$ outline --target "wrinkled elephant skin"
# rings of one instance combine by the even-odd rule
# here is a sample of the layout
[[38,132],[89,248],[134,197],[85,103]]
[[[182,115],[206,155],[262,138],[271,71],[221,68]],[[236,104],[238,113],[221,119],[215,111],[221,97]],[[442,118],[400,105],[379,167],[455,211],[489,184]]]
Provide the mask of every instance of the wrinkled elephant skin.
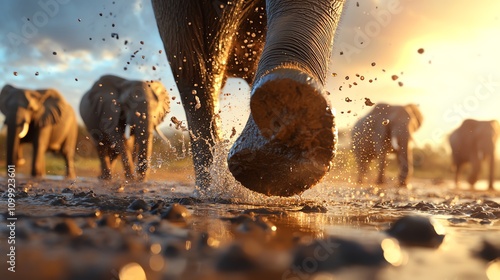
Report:
[[35,177],[42,177],[46,174],[45,159],[45,155],[47,151],[59,152],[63,155],[66,165],[66,177],[70,179],[76,178],[74,167],[74,159],[78,130],[76,115],[73,109],[65,100],[59,92],[54,89],[30,90],[16,88],[10,85],[5,85],[0,94],[0,110],[5,116],[5,123],[7,127],[7,165],[11,165],[15,164],[22,165],[24,161],[21,145],[21,143],[32,143],[33,147],[32,168],[31,175]]
[[159,30],[171,68],[177,83],[189,125],[197,185],[202,188],[211,187],[210,167],[213,162],[212,150],[220,139],[218,126],[215,120],[218,113],[218,96],[228,77],[241,77],[251,85],[251,114],[243,130],[228,155],[228,167],[236,179],[249,189],[269,195],[289,196],[300,193],[316,184],[327,172],[335,152],[336,137],[333,112],[325,97],[324,86],[336,28],[340,17],[344,1],[330,0],[305,1],[286,0],[250,1],[240,0],[221,3],[204,0],[174,1],[152,0]]
[[385,168],[387,164],[386,158],[388,153],[393,152],[397,154],[397,162],[399,169],[398,184],[401,186],[407,186],[412,175],[413,171],[413,153],[410,144],[412,140],[412,136],[420,127],[423,121],[423,117],[418,107],[414,104],[410,104],[403,106],[395,106],[387,104],[377,104],[368,114],[359,120],[354,126],[352,130],[352,147],[358,168],[358,182],[362,183],[363,179],[367,172],[369,164],[373,160],[377,160],[377,167],[378,171],[377,184],[381,184],[385,183]]
[[453,131],[449,138],[450,146],[452,150],[452,159],[455,170],[455,183],[458,187],[459,175],[464,164],[470,163],[472,167],[468,180],[469,183],[473,188],[479,177],[482,162],[487,159],[489,169],[488,186],[490,190],[494,190],[494,180],[495,158],[496,143],[500,133],[500,125],[497,120],[485,121],[480,121],[471,119],[465,119],[462,123],[460,127]]
[[[111,179],[112,167],[117,157],[121,156],[126,178],[130,180],[145,181],[149,172],[152,149],[153,133],[158,125],[163,121],[170,108],[168,92],[160,82],[154,81],[134,81],[111,75],[104,75],[94,83],[93,87],[83,95],[80,105],[80,114],[96,146],[101,164],[101,174],[99,178],[107,180]],[[130,139],[126,136],[127,126],[130,130]]]

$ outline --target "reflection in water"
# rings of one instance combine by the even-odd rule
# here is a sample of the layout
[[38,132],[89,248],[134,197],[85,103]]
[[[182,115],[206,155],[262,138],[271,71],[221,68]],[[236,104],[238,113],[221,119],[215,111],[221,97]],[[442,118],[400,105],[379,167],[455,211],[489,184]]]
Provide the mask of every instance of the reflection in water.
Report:
[[133,262],[127,264],[120,269],[119,275],[119,279],[122,280],[146,280],[146,275],[143,268],[137,263]]
[[399,266],[403,264],[405,260],[404,255],[402,252],[398,241],[394,239],[390,238],[386,238],[381,242],[381,246],[384,252],[384,257],[386,261],[395,266]]
[[497,258],[497,259],[489,263],[489,264],[486,271],[487,276],[489,280],[496,280],[500,279],[500,258]]

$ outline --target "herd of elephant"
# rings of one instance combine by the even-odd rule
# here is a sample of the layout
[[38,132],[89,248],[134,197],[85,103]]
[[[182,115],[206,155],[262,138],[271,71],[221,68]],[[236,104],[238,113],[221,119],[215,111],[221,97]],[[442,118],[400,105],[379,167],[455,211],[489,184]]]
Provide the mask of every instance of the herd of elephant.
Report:
[[[336,151],[337,136],[334,116],[324,88],[336,30],[344,5],[344,0],[246,0],[224,1],[202,0],[151,0],[160,36],[181,97],[188,123],[197,187],[208,188],[212,185],[211,170],[214,147],[223,139],[220,135],[218,97],[228,77],[241,77],[251,86],[250,115],[244,128],[229,152],[227,162],[228,168],[236,179],[249,189],[268,195],[288,196],[300,193],[314,185],[329,171]],[[110,179],[112,163],[120,154],[128,179],[146,180],[151,153],[151,139],[154,128],[163,120],[169,109],[169,99],[165,89],[157,82],[128,81],[114,76],[104,76],[83,96],[80,106],[81,116],[95,143],[101,163],[101,179]],[[48,150],[61,151],[66,159],[68,177],[75,177],[73,160],[77,133],[76,117],[72,109],[55,90],[21,90],[5,85],[0,95],[0,109],[5,115],[8,129],[7,150],[7,164],[13,164],[22,159],[20,142],[32,141],[34,149],[32,175],[37,176],[44,174],[44,153]],[[397,151],[400,168],[400,185],[406,184],[411,171],[411,151],[408,146],[412,134],[420,125],[422,118],[416,106],[392,106],[379,104],[353,128],[354,152],[357,158],[361,180],[370,160],[379,159],[379,182],[383,181],[383,169],[386,154],[390,149]],[[474,166],[490,152],[485,147],[493,148],[498,132],[497,123],[477,123],[471,120],[466,122],[451,138],[455,163],[458,171],[464,162],[471,162]],[[485,135],[489,135],[492,145],[480,144]],[[481,127],[490,125],[492,129],[488,133]],[[477,176],[471,176],[469,181],[473,183]],[[477,129],[481,137],[474,137]]]
[[[100,179],[113,179],[111,174],[113,162],[121,155],[125,177],[129,180],[145,181],[149,170],[152,145],[153,132],[161,133],[157,129],[169,112],[170,99],[167,91],[160,81],[134,81],[111,75],[105,75],[98,79],[91,88],[83,96],[80,103],[80,113],[86,127],[93,139],[100,159],[101,169]],[[45,152],[50,151],[61,152],[66,162],[66,176],[72,179],[76,177],[74,167],[74,157],[78,132],[75,112],[56,89],[34,90],[20,89],[6,84],[0,94],[0,110],[6,117],[5,122],[7,129],[7,165],[22,164],[24,160],[20,143],[29,142],[33,144],[32,176],[45,176]],[[356,123],[352,129],[352,148],[358,168],[358,182],[363,183],[371,161],[376,161],[378,173],[376,184],[385,184],[384,170],[387,164],[386,156],[390,153],[396,153],[399,170],[398,183],[401,187],[408,185],[413,169],[413,160],[411,144],[412,136],[421,126],[423,119],[422,114],[417,105],[411,104],[399,106],[380,103],[375,105],[373,109]],[[453,161],[456,171],[455,182],[458,183],[458,176],[463,165],[469,162],[473,168],[467,181],[473,186],[477,181],[483,159],[488,159],[489,167],[489,187],[493,190],[495,153],[495,146],[500,130],[498,121],[480,121],[467,119],[449,137]]]

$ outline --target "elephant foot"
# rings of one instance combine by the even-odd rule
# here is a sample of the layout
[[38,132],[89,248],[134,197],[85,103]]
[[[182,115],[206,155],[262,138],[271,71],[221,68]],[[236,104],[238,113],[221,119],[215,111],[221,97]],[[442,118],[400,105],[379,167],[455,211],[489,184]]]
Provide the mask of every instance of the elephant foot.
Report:
[[336,133],[333,114],[320,85],[308,76],[294,69],[280,69],[272,72],[260,80],[255,86],[251,101],[251,115],[244,130],[233,146],[228,157],[228,166],[234,177],[246,187],[251,190],[268,195],[289,196],[301,193],[316,184],[328,171],[335,153]]

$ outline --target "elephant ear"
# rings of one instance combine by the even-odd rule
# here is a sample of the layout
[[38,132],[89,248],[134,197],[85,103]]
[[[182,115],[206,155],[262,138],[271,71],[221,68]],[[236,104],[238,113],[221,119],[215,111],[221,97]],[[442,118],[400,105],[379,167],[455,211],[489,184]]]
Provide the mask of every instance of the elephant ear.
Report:
[[417,105],[413,104],[409,104],[405,106],[405,107],[410,117],[410,121],[409,126],[410,130],[414,132],[415,131],[419,129],[422,124],[423,120],[423,116]]
[[168,92],[161,82],[157,81],[149,81],[145,83],[148,88],[147,91],[151,92],[155,100],[156,104],[150,104],[150,115],[154,118],[153,122],[155,126],[159,125],[170,111],[170,100]]
[[62,110],[66,103],[64,99],[59,92],[53,89],[47,89],[38,91],[39,95],[38,100],[28,98],[30,105],[29,105],[35,112],[34,116],[34,120],[38,126],[43,126],[52,125],[61,122]]
[[12,96],[15,93],[16,89],[12,86],[8,84],[7,83],[2,89],[0,93],[0,111],[5,115],[7,115],[8,109],[8,101]]

